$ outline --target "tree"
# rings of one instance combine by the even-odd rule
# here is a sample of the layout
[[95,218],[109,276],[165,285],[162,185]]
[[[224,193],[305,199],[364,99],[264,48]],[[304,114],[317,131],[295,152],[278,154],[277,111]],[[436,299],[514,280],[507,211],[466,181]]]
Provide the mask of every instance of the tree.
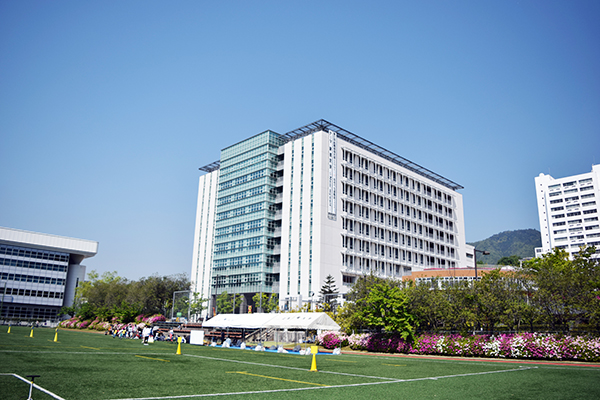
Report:
[[[267,295],[266,293],[262,293],[262,312],[266,313],[270,313],[272,311],[277,311],[279,302],[278,298],[278,294],[273,294]],[[253,303],[254,301],[255,309],[258,311],[261,304],[261,293],[257,293],[252,297]]]
[[123,322],[132,322],[136,316],[142,313],[148,315],[160,313],[167,316],[171,311],[173,292],[189,290],[190,283],[185,274],[178,274],[162,277],[157,275],[135,281],[130,281],[117,275],[117,271],[104,273],[100,276],[95,270],[87,274],[88,280],[81,282],[77,289],[74,305],[77,315],[81,316],[90,314],[104,320],[108,320],[113,317],[117,317]]
[[600,290],[600,272],[599,261],[592,257],[595,253],[595,247],[582,248],[573,260],[569,260],[569,254],[562,249],[555,249],[553,252],[525,262],[523,266],[524,272],[535,284],[535,289],[533,293],[533,301],[541,314],[542,320],[548,324],[551,330],[561,330],[566,333],[575,322],[587,322],[595,326],[595,301]]
[[464,281],[462,282],[455,282],[443,286],[448,299],[448,311],[446,315],[445,328],[452,331],[457,331],[462,334],[466,334],[473,331],[476,326],[477,307],[475,290],[474,285]]
[[359,313],[363,308],[367,307],[366,300],[368,294],[374,285],[380,283],[385,283],[386,280],[371,274],[370,275],[358,277],[355,283],[346,295],[346,302],[343,307],[340,308],[335,318],[336,322],[347,332],[367,328],[367,326],[363,320],[359,317]]
[[208,307],[205,305],[208,301],[209,300],[205,298],[201,298],[199,293],[197,292],[193,292],[192,297],[190,305],[190,312],[193,317],[194,315],[194,320],[197,320],[201,314],[203,310],[204,310]]
[[325,280],[324,284],[321,288],[320,293],[323,297],[321,303],[320,303],[325,311],[334,311],[337,303],[337,296],[339,292],[335,284],[334,279],[332,275],[328,275]]
[[409,297],[409,305],[410,313],[414,316],[420,330],[429,331],[436,331],[443,330],[444,326],[448,324],[450,312],[450,307],[448,294],[439,279],[435,278],[431,283],[425,282],[419,284],[409,281],[407,289],[407,294]]
[[495,269],[483,275],[480,281],[475,281],[477,310],[477,318],[486,328],[486,330],[493,333],[496,325],[501,321],[503,316],[509,308],[506,282],[499,269]]
[[520,264],[520,257],[517,255],[513,255],[508,257],[503,257],[497,261],[497,265],[517,266],[521,265]]
[[399,333],[402,338],[407,341],[414,341],[414,318],[408,311],[408,298],[404,292],[398,287],[390,284],[387,282],[375,284],[368,294],[365,300],[367,306],[360,311],[359,318],[363,320],[364,324],[372,328],[382,329],[387,333]]
[[118,276],[116,271],[111,272],[107,271],[100,276],[96,271],[92,270],[88,275],[88,280],[80,283],[76,291],[76,304],[81,304],[86,303],[95,308],[100,307],[106,307],[111,308],[115,306],[119,306],[122,302],[126,300],[128,288],[128,281],[124,278]]
[[189,280],[186,274],[173,274],[175,275],[164,276],[154,275],[147,278],[143,278],[131,285],[127,298],[128,302],[141,304],[143,314],[149,314],[160,313],[164,315],[170,315],[173,304],[173,293],[177,291],[182,291],[189,290],[191,285]]
[[279,299],[278,294],[274,293],[272,294],[271,294],[269,298],[268,307],[266,311],[265,312],[279,311]]
[[600,259],[597,255],[598,253],[595,246],[591,246],[580,249],[573,261],[574,267],[578,272],[580,282],[581,282],[583,294],[580,303],[580,308],[584,314],[582,319],[587,323],[590,328],[594,329],[596,333],[600,333]]
[[237,309],[238,311],[243,301],[243,295],[241,294],[232,294],[232,306],[233,312],[235,315]]
[[216,297],[217,314],[221,314],[232,313],[233,308],[232,301],[232,296],[230,295],[225,291],[220,294]]
[[62,316],[64,316],[62,315],[71,317],[75,315],[77,310],[75,307],[71,306],[72,307],[63,306],[59,311],[57,314],[58,317]]

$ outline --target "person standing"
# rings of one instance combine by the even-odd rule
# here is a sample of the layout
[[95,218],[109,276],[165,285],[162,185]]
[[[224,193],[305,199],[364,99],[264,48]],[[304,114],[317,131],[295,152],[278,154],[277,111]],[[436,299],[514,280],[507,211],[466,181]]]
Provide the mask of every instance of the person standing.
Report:
[[143,337],[143,343],[144,345],[148,345],[148,339],[151,333],[151,328],[147,326],[145,327],[144,328],[142,333]]

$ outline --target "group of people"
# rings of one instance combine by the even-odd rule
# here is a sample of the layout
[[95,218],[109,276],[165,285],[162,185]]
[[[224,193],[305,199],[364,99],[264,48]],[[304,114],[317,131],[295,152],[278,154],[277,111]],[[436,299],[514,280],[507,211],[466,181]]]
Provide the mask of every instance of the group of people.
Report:
[[147,345],[151,341],[174,341],[174,334],[171,328],[167,336],[163,331],[162,333],[157,325],[151,326],[139,326],[132,323],[125,325],[111,325],[106,333],[114,338],[118,338],[141,339],[143,344]]

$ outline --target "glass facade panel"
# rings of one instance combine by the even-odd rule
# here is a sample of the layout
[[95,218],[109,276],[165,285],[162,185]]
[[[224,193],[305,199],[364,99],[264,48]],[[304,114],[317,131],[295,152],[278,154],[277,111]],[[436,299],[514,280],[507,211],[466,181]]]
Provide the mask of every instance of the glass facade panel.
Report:
[[278,216],[275,204],[277,156],[279,146],[283,143],[279,134],[267,131],[222,150],[217,201],[213,261],[213,294],[230,293],[239,293],[250,294],[259,292],[276,293],[274,284],[279,278],[274,268],[279,260],[274,251],[277,244],[273,234]]

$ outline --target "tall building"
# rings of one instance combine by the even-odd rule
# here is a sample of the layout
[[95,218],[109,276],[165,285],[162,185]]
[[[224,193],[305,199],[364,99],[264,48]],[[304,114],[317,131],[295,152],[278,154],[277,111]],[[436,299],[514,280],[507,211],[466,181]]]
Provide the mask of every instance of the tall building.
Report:
[[592,165],[592,172],[556,179],[549,175],[541,174],[535,178],[536,192],[542,244],[542,248],[536,248],[536,256],[549,252],[554,248],[564,249],[572,255],[578,252],[581,246],[586,245],[600,246],[600,228],[597,202],[600,198],[600,165]]
[[244,294],[243,311],[256,293],[278,294],[281,309],[289,308],[315,301],[326,277],[331,274],[344,294],[359,276],[371,274],[398,279],[414,271],[430,268],[448,268],[472,266],[473,259],[466,254],[472,249],[465,242],[462,195],[458,191],[461,186],[398,155],[325,120],[320,120],[285,134],[266,131],[222,150],[220,160],[201,168],[206,173],[200,177],[192,270],[193,291],[212,300],[208,313],[214,313],[215,297],[223,292]]
[[0,227],[0,295],[2,299],[1,319],[54,320],[61,307],[73,305],[76,286],[85,279],[85,267],[80,263],[86,258],[94,256],[98,249],[98,242]]

